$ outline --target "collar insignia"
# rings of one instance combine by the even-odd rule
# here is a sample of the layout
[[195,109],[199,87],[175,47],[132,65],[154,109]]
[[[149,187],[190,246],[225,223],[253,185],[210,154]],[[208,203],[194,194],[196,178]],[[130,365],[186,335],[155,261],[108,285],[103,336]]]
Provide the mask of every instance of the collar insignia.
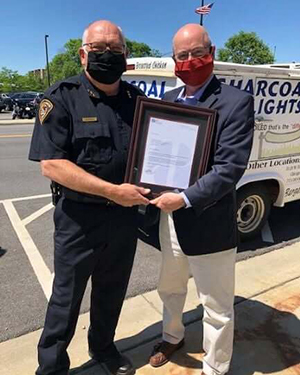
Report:
[[97,97],[98,96],[94,93],[95,92],[90,89],[86,90],[88,91],[89,96],[93,97]]
[[43,99],[40,104],[39,107],[39,115],[38,113],[40,124],[42,125],[52,110],[53,110],[54,106],[52,102],[48,99]]

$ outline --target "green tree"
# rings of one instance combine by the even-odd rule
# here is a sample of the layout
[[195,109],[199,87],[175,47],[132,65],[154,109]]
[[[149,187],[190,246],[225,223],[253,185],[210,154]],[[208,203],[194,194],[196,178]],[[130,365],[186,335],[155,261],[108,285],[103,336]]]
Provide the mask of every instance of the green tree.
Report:
[[25,75],[20,75],[17,71],[13,71],[5,67],[0,70],[0,92],[11,92],[34,91],[41,92],[45,90],[46,86],[45,81],[36,76],[30,72]]
[[81,66],[78,51],[81,45],[81,39],[70,39],[64,46],[64,51],[54,56],[53,60],[49,63],[51,83],[53,83],[57,81],[80,73],[82,69]]
[[47,88],[47,84],[46,79],[42,79],[33,73],[32,72],[28,72],[23,78],[24,86],[27,86],[22,90],[26,91],[29,90],[27,91],[43,92]]
[[147,56],[159,57],[162,55],[161,54],[158,50],[154,49],[153,49],[148,45],[144,43],[137,42],[132,40],[126,39],[126,42],[129,53],[129,57],[149,57]]
[[225,48],[219,49],[218,53],[217,60],[221,61],[237,63],[254,65],[255,64],[269,64],[274,63],[274,57],[270,49],[258,36],[255,32],[248,32],[240,31],[239,33],[232,36],[225,44]]
[[3,67],[0,72],[0,91],[3,92],[11,92],[18,91],[22,90],[23,82],[23,76],[19,75],[17,71],[14,71],[5,67]]

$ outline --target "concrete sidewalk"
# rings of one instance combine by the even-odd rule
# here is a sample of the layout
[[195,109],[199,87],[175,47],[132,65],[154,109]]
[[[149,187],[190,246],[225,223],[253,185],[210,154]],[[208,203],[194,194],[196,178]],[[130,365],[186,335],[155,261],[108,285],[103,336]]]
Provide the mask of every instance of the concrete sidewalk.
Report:
[[[237,263],[236,272],[236,328],[233,360],[230,373],[242,375],[279,373],[300,375],[300,242],[281,249]],[[201,374],[203,352],[201,344],[202,338],[201,318],[202,312],[198,305],[198,299],[192,278],[189,283],[189,294],[185,308],[184,321],[187,326],[185,347],[178,352],[168,364],[158,369],[153,369],[147,364],[149,354],[154,344],[159,340],[161,331],[162,306],[156,291],[150,292],[125,301],[116,337],[118,347],[132,359],[137,371],[137,375],[186,375]],[[1,361],[0,362],[0,375],[33,375],[37,365],[36,356],[36,345],[41,332],[37,331],[0,344]],[[99,365],[89,359],[87,352],[87,340],[88,314],[84,314],[79,319],[77,331],[69,349],[72,368],[70,375],[104,375]]]

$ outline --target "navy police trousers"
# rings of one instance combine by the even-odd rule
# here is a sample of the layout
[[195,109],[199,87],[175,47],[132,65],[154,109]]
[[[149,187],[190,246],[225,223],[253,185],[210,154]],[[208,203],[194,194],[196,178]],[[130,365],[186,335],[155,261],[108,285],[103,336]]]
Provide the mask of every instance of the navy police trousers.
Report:
[[54,217],[55,230],[54,239],[54,263],[55,275],[52,293],[48,306],[44,329],[38,345],[38,354],[39,366],[36,375],[66,375],[70,366],[70,362],[67,352],[67,348],[74,334],[81,304],[88,280],[91,276],[91,285],[90,326],[88,338],[90,348],[99,360],[104,360],[115,355],[117,350],[114,344],[114,334],[127,288],[135,253],[137,237],[137,209],[118,206],[109,206],[97,204],[85,204],[61,198],[55,208]]

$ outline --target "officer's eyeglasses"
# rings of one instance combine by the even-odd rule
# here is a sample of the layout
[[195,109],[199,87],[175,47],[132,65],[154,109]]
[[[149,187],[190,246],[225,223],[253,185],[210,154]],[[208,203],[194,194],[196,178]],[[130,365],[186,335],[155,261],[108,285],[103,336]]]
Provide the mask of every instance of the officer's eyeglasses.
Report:
[[197,58],[202,57],[208,54],[209,51],[210,53],[211,47],[205,48],[204,48],[198,47],[200,48],[194,48],[193,50],[189,51],[181,51],[178,53],[173,55],[173,58],[177,61],[183,61],[188,60],[190,55],[191,55],[192,58]]
[[83,46],[87,46],[89,47],[91,51],[101,54],[103,54],[108,50],[109,50],[114,54],[119,55],[124,53],[126,48],[126,46],[121,44],[113,44],[101,43],[94,42],[90,43],[84,43]]

